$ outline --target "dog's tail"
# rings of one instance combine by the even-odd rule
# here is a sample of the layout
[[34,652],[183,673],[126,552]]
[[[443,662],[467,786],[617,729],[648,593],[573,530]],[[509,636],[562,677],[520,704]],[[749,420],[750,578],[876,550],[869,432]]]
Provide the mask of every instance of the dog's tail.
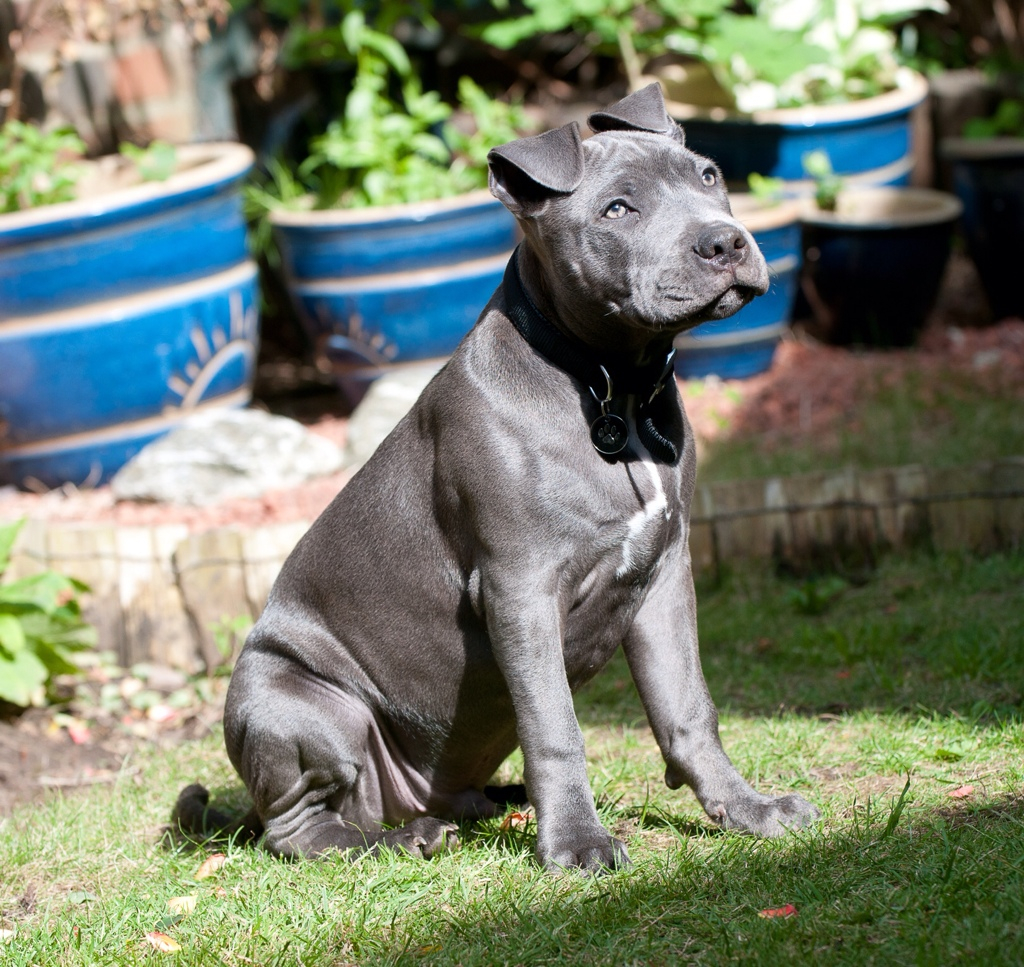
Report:
[[234,819],[219,811],[209,807],[209,791],[201,784],[191,784],[183,789],[176,800],[171,819],[171,829],[192,840],[209,841],[223,841],[232,840],[237,843],[253,842],[263,833],[263,825],[254,808],[239,819]]

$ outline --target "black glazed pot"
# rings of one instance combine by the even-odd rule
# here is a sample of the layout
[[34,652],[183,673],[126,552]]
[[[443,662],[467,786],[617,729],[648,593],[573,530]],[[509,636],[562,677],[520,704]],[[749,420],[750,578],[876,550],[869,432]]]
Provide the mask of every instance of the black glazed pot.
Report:
[[976,266],[996,321],[1010,317],[1024,318],[1024,288],[1021,284],[1021,256],[1024,251],[1024,139],[1006,138],[976,139],[947,139],[942,142],[941,153],[951,166],[953,188],[964,207],[962,223],[968,251]]
[[835,212],[825,212],[808,203],[803,216],[804,269],[801,284],[814,317],[809,329],[817,337],[836,345],[858,344],[875,347],[905,347],[913,344],[934,304],[949,255],[953,231],[962,206],[954,195],[928,189],[883,187],[843,190]]

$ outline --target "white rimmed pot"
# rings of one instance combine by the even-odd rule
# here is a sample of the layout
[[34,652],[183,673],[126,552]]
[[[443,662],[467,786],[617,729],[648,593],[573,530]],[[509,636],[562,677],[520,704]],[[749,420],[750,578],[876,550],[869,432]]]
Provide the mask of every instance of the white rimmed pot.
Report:
[[848,188],[839,193],[836,212],[821,211],[809,202],[804,202],[803,225],[804,257],[802,288],[813,313],[812,333],[834,344],[896,347],[912,345],[924,325],[936,299],[962,205],[954,195],[928,188]]
[[356,405],[372,381],[393,367],[449,355],[472,326],[499,283],[519,236],[514,217],[488,191],[482,190],[443,200],[347,210],[278,211],[270,215],[287,287],[320,360],[329,367],[350,405]]
[[664,88],[668,113],[683,125],[688,147],[717,161],[729,183],[744,189],[750,173],[786,180],[789,194],[810,195],[814,185],[805,179],[802,158],[809,151],[826,150],[834,170],[852,185],[905,185],[913,167],[912,114],[929,93],[925,77],[904,67],[897,74],[897,86],[892,90],[872,97],[835,104],[772,109],[745,114],[724,107],[687,102],[686,97],[701,97],[701,85],[688,84],[678,65],[669,64],[641,80],[642,85],[658,79]]
[[115,157],[87,164],[88,174],[78,186],[79,200],[0,216],[0,483],[38,488],[103,483],[145,444],[169,431],[193,409],[243,405],[250,400],[258,338],[257,268],[249,257],[239,187],[253,163],[252,153],[242,145],[212,143],[179,147],[176,172],[165,181],[125,184],[125,165]]

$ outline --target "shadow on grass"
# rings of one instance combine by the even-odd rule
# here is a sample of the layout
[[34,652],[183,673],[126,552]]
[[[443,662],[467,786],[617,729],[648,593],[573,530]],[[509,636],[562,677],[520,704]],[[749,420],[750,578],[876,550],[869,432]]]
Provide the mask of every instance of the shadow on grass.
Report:
[[[1018,798],[978,811],[961,810],[949,815],[906,816],[890,828],[884,811],[875,823],[856,825],[848,833],[806,834],[777,842],[758,842],[731,834],[704,839],[692,848],[645,855],[633,869],[579,885],[570,874],[523,897],[496,890],[434,928],[400,940],[405,951],[427,951],[418,959],[430,963],[486,964],[855,963],[1017,963],[1024,905],[1024,806]],[[364,963],[406,962],[392,947],[386,956],[361,958]],[[761,917],[760,911],[785,909],[787,903],[796,908],[795,917]]]

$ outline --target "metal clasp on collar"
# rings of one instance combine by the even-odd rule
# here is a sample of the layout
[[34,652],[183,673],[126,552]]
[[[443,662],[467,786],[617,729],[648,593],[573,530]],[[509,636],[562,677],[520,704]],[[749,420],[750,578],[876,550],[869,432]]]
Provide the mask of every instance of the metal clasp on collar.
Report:
[[653,401],[664,388],[668,381],[669,376],[674,373],[674,361],[676,354],[676,350],[674,347],[667,356],[661,375],[656,383],[653,391],[646,404],[650,405]]
[[606,368],[601,364],[600,370],[606,381],[606,395],[602,400],[592,386],[588,388],[601,409],[601,414],[591,425],[591,439],[596,450],[604,456],[613,456],[619,453],[625,448],[628,441],[628,426],[624,420],[616,414],[607,412],[614,395],[614,387],[613,382]]

